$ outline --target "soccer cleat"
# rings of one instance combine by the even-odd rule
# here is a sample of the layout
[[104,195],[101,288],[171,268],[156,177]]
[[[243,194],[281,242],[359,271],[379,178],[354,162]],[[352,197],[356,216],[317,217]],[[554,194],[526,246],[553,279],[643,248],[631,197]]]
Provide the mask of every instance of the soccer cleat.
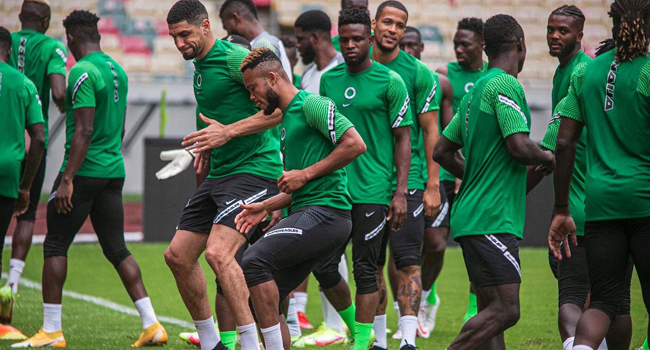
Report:
[[425,323],[420,322],[419,318],[418,320],[418,327],[416,331],[416,335],[419,337],[426,339],[428,339],[429,338],[431,334]]
[[311,325],[305,313],[298,311],[297,313],[299,321],[299,325],[301,329],[311,329],[315,328]]
[[304,337],[305,343],[306,345],[315,346],[326,346],[334,344],[338,344],[347,341],[347,336],[344,334],[336,331],[326,326],[323,322],[316,331],[308,336]]
[[200,348],[200,341],[197,332],[183,332],[179,334],[179,338],[183,340],[189,344],[194,345]]
[[26,348],[47,347],[64,348],[66,347],[66,343],[65,339],[61,330],[55,332],[47,333],[41,328],[36,335],[24,341],[18,343],[12,344],[11,348]]
[[387,350],[387,349],[374,345],[368,350]]
[[305,346],[305,340],[303,336],[301,335],[297,336],[292,336],[291,339],[291,344],[292,348],[304,348]]
[[139,338],[136,342],[131,345],[131,347],[135,347],[154,346],[163,345],[167,343],[168,337],[166,331],[159,321],[155,323],[141,332]]
[[0,323],[0,340],[24,340],[28,338],[19,330],[15,328],[8,325],[1,325]]
[[0,289],[0,323],[7,324],[11,323],[12,319],[13,310],[14,302],[14,296],[13,291],[10,285],[6,285]]
[[399,349],[402,350],[417,350],[417,347],[413,346],[415,345],[409,344],[408,343],[406,344]]
[[418,331],[421,323],[428,330],[429,334],[435,329],[437,313],[441,303],[440,297],[436,293],[436,303],[432,305],[425,301],[421,306],[418,315],[418,325],[419,323]]

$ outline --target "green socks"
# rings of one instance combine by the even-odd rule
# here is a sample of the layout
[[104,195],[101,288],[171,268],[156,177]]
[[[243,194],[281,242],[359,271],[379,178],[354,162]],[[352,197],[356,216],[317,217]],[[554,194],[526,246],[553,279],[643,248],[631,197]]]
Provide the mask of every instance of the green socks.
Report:
[[470,292],[469,295],[469,299],[468,308],[463,320],[464,323],[477,314],[477,299],[475,294]]
[[369,346],[372,331],[373,327],[373,323],[363,323],[355,322],[355,340],[353,350],[367,350]]
[[642,345],[642,349],[645,350],[649,350],[648,341],[648,340],[646,337],[644,344]]
[[227,348],[231,350],[235,350],[236,341],[237,335],[237,331],[223,331],[225,332],[220,332],[219,336],[220,334],[221,341]]
[[427,298],[426,301],[431,305],[435,305],[437,302],[437,281],[433,283],[430,293]]
[[349,307],[344,310],[340,311],[338,311],[338,313],[341,317],[348,328],[350,332],[351,337],[353,338],[356,336],[355,327],[355,315],[356,309],[354,303],[352,303]]

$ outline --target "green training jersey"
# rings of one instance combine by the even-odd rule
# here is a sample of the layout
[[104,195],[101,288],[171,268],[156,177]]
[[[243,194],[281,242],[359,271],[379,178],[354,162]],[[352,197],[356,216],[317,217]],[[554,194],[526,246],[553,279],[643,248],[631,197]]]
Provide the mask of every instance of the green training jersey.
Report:
[[[580,50],[564,67],[558,65],[553,79],[552,102],[553,116],[550,122],[541,145],[554,153],[560,124],[562,104],[561,102],[568,93],[570,78],[575,68],[580,65],[585,65],[592,59]],[[569,208],[573,216],[577,229],[576,235],[580,236],[584,236],[584,229],[585,217],[584,212],[585,208],[584,204],[585,192],[586,156],[586,130],[583,130],[576,149],[574,169],[570,186],[569,201]]]
[[75,129],[74,110],[81,108],[95,108],[92,138],[85,158],[76,175],[89,177],[104,178],[119,178],[126,177],[121,149],[127,103],[128,85],[127,75],[119,64],[103,52],[94,52],[85,56],[76,63],[70,71],[66,93],[66,138],[64,159],[60,172],[64,172],[69,158],[71,143]]
[[25,128],[38,123],[43,123],[41,104],[36,87],[30,80],[6,63],[0,61],[0,104],[2,111],[0,118],[2,125],[0,129],[0,196],[14,198],[18,197],[21,174],[21,164],[26,154],[25,135]]
[[[569,199],[569,208],[577,228],[576,234],[579,236],[584,236],[585,211],[585,206],[584,202],[585,198],[586,150],[586,132],[584,129],[577,144],[575,156],[575,163],[570,186]],[[560,124],[562,111],[564,100],[561,100],[556,107],[542,142],[539,145],[554,152],[555,151]]]
[[333,100],[339,110],[344,112],[366,143],[367,151],[347,166],[346,171],[349,176],[349,191],[354,204],[374,204],[389,205],[392,197],[392,182],[394,171],[394,140],[392,129],[412,124],[409,108],[409,99],[405,84],[400,76],[377,62],[372,62],[371,66],[363,72],[357,73],[349,72],[346,64],[341,64],[323,74],[320,81],[320,94]]
[[559,66],[557,67],[553,78],[552,101],[552,110],[555,111],[558,104],[568,93],[571,75],[578,64],[591,61],[590,57],[581,50],[563,67]]
[[[281,146],[286,171],[297,170],[302,170],[324,159],[335,149],[337,144],[344,133],[353,126],[348,119],[338,112],[335,105],[330,99],[300,90],[284,110],[282,119]],[[351,199],[347,189],[347,177],[345,169],[339,169],[333,172],[312,180],[299,189],[292,193],[291,211],[305,206],[320,205],[345,210],[351,210]]]
[[66,63],[67,59],[65,46],[62,42],[32,30],[20,30],[22,31],[12,33],[12,50],[9,62],[12,66],[28,77],[35,85],[41,99],[44,124],[46,149],[48,145],[48,116],[50,97],[50,84],[49,75],[54,74],[60,74],[65,77],[66,75]]
[[302,78],[301,76],[297,74],[293,74],[293,84],[296,88],[300,89],[301,79]]
[[521,239],[523,235],[526,199],[527,167],[516,162],[508,153],[505,138],[516,133],[530,133],[530,113],[522,87],[516,78],[497,68],[492,68],[476,82],[473,90],[464,97],[457,112],[443,134],[449,140],[463,147],[465,159],[465,167],[462,184],[456,197],[451,216],[451,230],[454,239],[463,236],[509,233]]
[[[222,124],[227,125],[246,118],[258,112],[256,106],[250,99],[250,95],[243,84],[242,74],[239,69],[244,58],[248,55],[249,51],[241,46],[217,39],[214,45],[203,59],[194,61],[195,69],[193,81],[194,92],[197,103],[197,118],[199,113]],[[279,154],[279,140],[274,134],[275,130],[271,129],[264,132],[234,138],[224,145],[211,151],[211,163],[208,178],[218,178],[235,174],[246,173],[277,180],[282,174],[282,165]],[[206,126],[197,119],[197,128]]]
[[[384,65],[401,76],[406,86],[410,101],[410,112],[413,122],[411,125],[411,161],[409,173],[408,190],[424,190],[424,172],[426,168],[426,164],[423,151],[424,146],[420,124],[417,115],[439,109],[439,99],[434,99],[437,88],[437,84],[432,73],[426,65],[419,60],[404,51],[400,50],[398,56],[392,61]],[[393,177],[393,187],[396,187],[396,177]]]
[[587,168],[585,182],[585,209],[586,221],[625,219],[650,216],[650,147],[648,147],[650,138],[650,58],[641,56],[626,62],[616,62],[614,49],[597,57],[589,63],[576,68],[572,77],[568,94],[565,100],[561,115],[584,123],[587,134]]
[[[486,73],[487,69],[487,62],[484,62],[482,68],[478,70],[471,70],[463,67],[457,62],[451,62],[447,64],[447,76],[452,86],[453,93],[452,100],[452,109],[454,113],[456,113],[462,99],[474,85],[476,81]],[[457,178],[440,166],[439,174],[440,181],[455,181]],[[438,118],[439,133],[442,134],[443,129],[441,122],[441,118]]]

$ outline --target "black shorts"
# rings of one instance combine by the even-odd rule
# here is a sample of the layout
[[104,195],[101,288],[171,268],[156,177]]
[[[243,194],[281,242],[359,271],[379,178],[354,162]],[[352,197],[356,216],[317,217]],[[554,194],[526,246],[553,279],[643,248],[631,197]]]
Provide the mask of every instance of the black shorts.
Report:
[[450,227],[451,205],[448,199],[445,187],[442,182],[440,185],[440,199],[441,203],[439,211],[437,215],[430,217],[425,217],[425,228]]
[[424,229],[424,214],[423,191],[419,190],[409,191],[407,198],[407,216],[402,226],[398,231],[390,232],[392,223],[389,222],[386,226],[385,236],[390,236],[390,245],[396,267],[399,270],[409,266],[420,266],[421,258],[421,249],[423,241]]
[[99,178],[79,176],[75,176],[73,180],[73,193],[71,199],[73,207],[68,214],[60,214],[56,212],[53,199],[59,186],[63,173],[60,173],[54,183],[47,207],[47,233],[44,243],[44,257],[67,256],[67,252],[76,235],[89,215],[94,229],[106,258],[116,267],[125,259],[131,255],[125,244],[124,235],[124,216],[122,198],[122,190],[125,178]]
[[518,242],[516,236],[509,234],[491,234],[485,235],[462,236],[456,239],[460,243],[462,250],[470,282],[476,287],[482,287],[515,283],[521,283],[521,275]]
[[[187,204],[180,219],[177,229],[194,232],[209,234],[213,225],[220,224],[235,229],[236,225],[234,219],[242,210],[240,205],[259,202],[278,194],[277,181],[249,174],[236,174],[216,179],[207,179],[201,184]],[[248,240],[255,231],[255,226],[247,236]]]
[[[28,209],[25,213],[17,217],[17,221],[25,221],[34,222],[36,218],[36,213],[39,202],[45,175],[46,161],[46,155],[47,151],[45,150],[41,159],[41,162],[34,177],[30,191],[30,200],[29,204]],[[26,163],[26,159],[23,163],[23,171]]]
[[318,264],[346,244],[350,235],[352,224],[349,211],[341,210],[323,206],[311,206],[298,209],[282,220],[267,232],[254,244],[247,249],[243,257],[242,268],[249,288],[273,280],[277,283],[280,295],[280,302],[304,281]]
[[589,277],[591,284],[591,292],[590,307],[602,311],[612,319],[616,316],[625,312],[629,287],[629,258],[632,257],[642,289],[644,303],[648,312],[650,312],[650,256],[647,252],[647,248],[650,244],[650,217],[596,221],[586,221],[585,226],[585,234],[584,245],[586,252],[586,258],[589,269]]
[[455,190],[456,182],[454,181],[441,181],[440,184],[441,189],[444,189],[446,196],[450,206],[450,213],[451,211],[451,206],[453,206],[454,200],[456,195]]

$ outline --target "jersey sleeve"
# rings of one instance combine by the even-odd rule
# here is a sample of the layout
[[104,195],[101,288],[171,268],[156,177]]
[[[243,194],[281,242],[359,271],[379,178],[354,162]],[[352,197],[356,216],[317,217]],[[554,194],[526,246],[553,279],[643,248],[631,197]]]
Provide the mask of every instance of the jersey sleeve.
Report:
[[528,118],[529,118],[521,108],[525,101],[525,95],[522,87],[515,77],[508,74],[501,74],[488,82],[485,88],[484,97],[486,103],[491,106],[499,124],[502,134],[504,138],[516,133],[529,133]]
[[582,89],[582,85],[587,64],[588,63],[580,63],[575,67],[571,77],[567,96],[563,99],[564,103],[562,112],[562,116],[573,119],[582,123],[584,123],[584,119],[580,105],[579,96]]
[[326,86],[325,81],[326,81],[328,76],[327,72],[325,72],[321,77],[319,84],[319,95],[322,96],[327,96]]
[[637,91],[646,97],[650,97],[650,61],[644,64],[640,72],[639,78],[638,80]]
[[389,114],[389,119],[392,128],[396,128],[400,127],[409,126],[413,124],[410,108],[410,98],[405,84],[401,77],[396,73],[390,70],[389,75],[389,81],[386,96]]
[[554,111],[553,110],[553,115],[550,121],[546,132],[540,145],[545,148],[554,152],[556,147],[557,139],[558,134],[561,120],[562,109],[564,104],[565,99],[562,99],[557,105]]
[[25,127],[40,123],[44,123],[42,112],[42,105],[36,88],[32,81],[25,77],[24,79],[25,83],[25,104],[26,108],[25,113]]
[[56,74],[66,75],[66,70],[67,54],[66,49],[64,44],[57,40],[53,39],[53,44],[47,66],[47,75]]
[[333,144],[337,144],[342,135],[349,129],[353,127],[352,123],[336,109],[334,102],[328,98],[316,95],[310,95],[304,100],[303,110],[309,125],[320,132],[324,136],[328,138]]
[[460,116],[458,112],[457,112],[452,119],[443,132],[443,136],[452,142],[457,144],[462,147],[464,144],[462,136],[462,124]]
[[233,44],[226,52],[226,57],[229,73],[232,79],[243,85],[243,75],[240,69],[242,63],[245,57],[249,54],[248,50],[238,45]]
[[414,88],[415,92],[415,99],[416,113],[420,114],[439,109],[439,103],[437,106],[434,100],[437,88],[437,83],[430,69],[423,63],[416,61],[416,65],[417,69]]
[[69,84],[73,84],[72,88],[71,99],[73,109],[96,107],[96,103],[95,94],[106,86],[99,72],[90,64],[85,64],[81,63],[74,66],[70,72]]

